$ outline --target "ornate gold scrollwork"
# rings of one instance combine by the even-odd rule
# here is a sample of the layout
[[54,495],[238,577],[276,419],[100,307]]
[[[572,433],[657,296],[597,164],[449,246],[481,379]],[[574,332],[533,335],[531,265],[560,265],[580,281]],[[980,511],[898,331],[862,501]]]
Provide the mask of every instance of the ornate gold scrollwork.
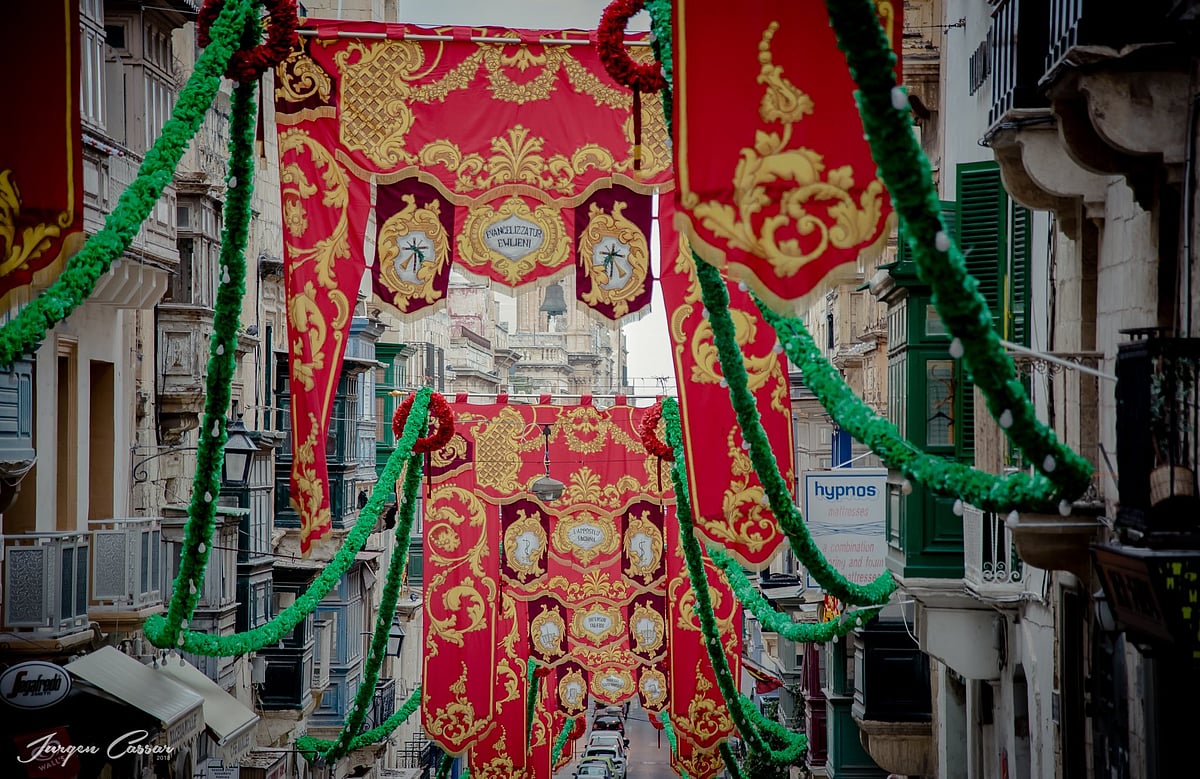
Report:
[[663,533],[649,518],[649,511],[643,511],[640,515],[628,514],[624,538],[624,549],[629,561],[626,570],[626,576],[640,578],[647,585],[660,569],[664,551]]
[[[696,192],[684,193],[683,202],[713,234],[726,240],[730,246],[767,260],[779,277],[789,277],[830,248],[849,249],[867,242],[876,233],[882,219],[883,184],[873,178],[855,202],[849,191],[854,188],[854,171],[849,165],[827,170],[823,156],[808,148],[788,148],[795,124],[816,110],[811,97],[792,84],[773,61],[771,43],[779,24],[772,21],[764,32],[759,47],[759,83],[767,86],[758,111],[764,123],[781,123],[782,133],[758,130],[752,147],[743,148],[732,183],[733,193],[732,203],[717,201],[700,202]],[[764,214],[763,209],[771,203],[765,185],[782,180],[796,184],[778,203],[778,213]],[[796,238],[777,240],[776,233],[789,226],[796,235],[817,236],[809,251],[802,250]],[[805,210],[808,202],[835,201],[827,209],[832,225]]]
[[[568,257],[567,232],[559,209],[544,204],[532,209],[519,197],[511,196],[494,211],[489,205],[470,209],[461,229],[458,244],[459,257],[468,265],[476,267],[490,266],[508,283],[515,285],[525,278],[538,266],[554,269],[565,263]],[[513,233],[512,237],[501,234],[506,232]]]
[[566,651],[564,643],[567,637],[566,624],[558,610],[544,604],[542,610],[533,619],[530,624],[530,635],[534,645],[543,656],[554,658],[562,657]]
[[644,668],[641,672],[638,687],[645,706],[656,710],[660,708],[666,701],[668,691],[667,680],[664,674],[654,668]]
[[581,510],[573,514],[559,517],[552,534],[555,551],[565,554],[569,554],[585,566],[590,564],[598,558],[608,556],[617,551],[620,541],[613,516]]
[[73,207],[59,213],[53,223],[40,223],[23,227],[18,238],[17,230],[22,204],[19,188],[14,180],[12,170],[2,170],[0,174],[0,277],[6,276],[42,255],[50,246],[54,239],[60,236],[63,230],[69,228],[74,220]]
[[612,308],[614,317],[620,318],[629,312],[630,303],[645,291],[644,282],[649,272],[650,256],[646,238],[638,227],[622,215],[628,204],[618,201],[613,204],[611,216],[595,203],[590,206],[588,226],[579,237],[579,263],[585,270],[591,287],[582,294],[582,299],[593,307],[603,304]]
[[662,614],[647,604],[637,604],[631,616],[629,627],[630,635],[634,642],[633,650],[643,655],[652,654],[663,648],[665,644],[666,634],[666,624]]
[[572,612],[571,632],[574,637],[598,645],[611,638],[621,635],[626,631],[620,608],[593,603],[576,609]]
[[517,509],[518,518],[505,529],[503,540],[506,560],[509,566],[525,577],[536,577],[545,573],[545,560],[547,549],[547,535],[543,527],[540,514],[526,514],[525,509]]
[[294,103],[303,103],[314,96],[324,104],[330,104],[333,83],[331,77],[309,56],[306,46],[304,50],[293,50],[284,61],[276,67],[276,97]]
[[560,703],[568,715],[574,715],[582,712],[586,707],[586,701],[587,685],[581,672],[577,669],[572,669],[559,679],[558,686],[558,696]]

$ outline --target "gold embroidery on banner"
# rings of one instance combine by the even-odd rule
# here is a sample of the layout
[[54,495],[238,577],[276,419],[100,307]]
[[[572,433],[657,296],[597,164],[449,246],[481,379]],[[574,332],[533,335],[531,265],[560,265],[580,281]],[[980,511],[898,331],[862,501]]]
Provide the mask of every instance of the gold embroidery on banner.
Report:
[[470,192],[491,189],[503,184],[523,183],[543,190],[571,195],[577,188],[575,179],[591,169],[608,170],[617,165],[610,150],[596,144],[583,144],[568,157],[562,154],[543,156],[545,141],[543,137],[530,135],[530,129],[517,124],[507,131],[507,136],[494,136],[489,143],[493,154],[485,159],[483,155],[475,152],[464,154],[456,144],[448,140],[433,141],[420,150],[419,161],[425,167],[441,167],[456,174],[455,191]]
[[733,725],[727,709],[724,704],[713,699],[706,694],[712,689],[712,684],[703,673],[704,663],[697,667],[695,693],[688,707],[687,715],[678,717],[677,727],[680,732],[689,736],[693,741],[706,744],[711,743],[720,736],[732,732]]
[[[735,325],[735,339],[741,350],[747,374],[747,388],[756,393],[766,385],[771,384],[770,408],[783,413],[789,413],[787,385],[778,356],[769,350],[764,354],[752,356],[748,347],[756,342],[759,334],[758,318],[752,313],[731,307],[729,313]],[[695,383],[720,384],[721,380],[719,357],[711,324],[706,318],[697,322],[691,338],[692,369],[689,380]]]
[[[468,576],[463,579],[461,583],[440,592],[440,604],[444,612],[451,615],[444,619],[438,619],[429,613],[431,631],[444,641],[463,648],[465,634],[488,628],[486,596],[478,591],[474,580]],[[487,585],[492,583],[486,581],[481,583]]]
[[430,454],[432,468],[445,469],[458,465],[467,458],[468,445],[466,440],[460,433],[455,433],[445,447]]
[[597,645],[603,644],[606,640],[624,634],[625,626],[619,609],[615,607],[593,604],[572,611],[571,632],[576,639],[584,640]]
[[302,536],[306,538],[315,528],[327,526],[331,520],[330,508],[324,506],[324,482],[318,478],[314,466],[316,460],[315,453],[318,431],[317,418],[313,412],[308,412],[309,431],[304,441],[296,448],[294,465],[292,473],[299,495],[289,500],[303,520]]
[[558,575],[551,578],[547,586],[549,590],[556,590],[564,594],[568,602],[580,602],[589,598],[603,598],[613,602],[624,601],[630,594],[629,585],[622,579],[612,580],[606,571],[593,569],[585,572],[582,580],[568,580],[565,576]]
[[560,703],[568,715],[574,715],[582,712],[586,706],[585,698],[587,687],[582,674],[578,669],[573,669],[559,680],[558,687],[558,695]]
[[[504,49],[494,45],[483,48],[483,59],[488,74],[489,90],[495,99],[520,105],[548,99],[554,91],[556,79],[562,57],[562,48],[545,47],[541,55],[534,55],[526,44],[520,44],[515,55],[504,55]],[[529,81],[517,84],[503,72],[507,67],[514,67],[523,72],[532,67],[539,67],[541,71]]]
[[663,648],[665,641],[666,624],[662,615],[648,604],[636,604],[632,614],[629,627],[630,635],[634,642],[633,651],[645,655],[652,654]]
[[449,237],[440,219],[440,201],[434,200],[419,209],[413,195],[403,195],[404,208],[387,219],[380,229],[377,248],[380,276],[384,284],[393,295],[391,302],[402,312],[406,312],[413,301],[419,298],[428,304],[437,300],[443,295],[435,286],[436,280],[450,259]]
[[516,670],[511,659],[507,658],[499,662],[497,668],[497,678],[504,687],[504,697],[493,704],[497,708],[506,703],[519,699],[522,673]]
[[426,720],[425,727],[430,736],[440,740],[444,746],[465,746],[484,731],[491,723],[490,717],[479,718],[471,701],[466,697],[468,673],[466,663],[461,662],[462,672],[455,682],[450,685],[450,691],[457,696],[456,700],[435,711]]
[[507,593],[502,593],[501,600],[501,612],[499,616],[500,622],[510,626],[509,631],[501,638],[499,645],[509,657],[517,656],[516,645],[520,639],[520,634],[517,616],[515,600]]
[[[568,260],[569,242],[560,209],[540,204],[533,210],[519,197],[514,196],[507,199],[494,211],[489,205],[470,209],[461,229],[458,244],[459,259],[473,267],[489,266],[499,273],[506,282],[515,285],[530,274],[537,266],[553,269],[560,267]],[[511,216],[532,224],[542,231],[542,242],[536,249],[516,259],[511,259],[490,247],[486,241],[485,232],[489,227]]]
[[[758,112],[763,122],[783,124],[782,134],[758,129],[753,147],[743,149],[733,180],[733,203],[712,201],[701,203],[694,192],[685,193],[683,202],[713,234],[726,240],[730,246],[766,259],[779,277],[789,277],[830,248],[851,249],[871,239],[881,222],[883,187],[879,179],[871,179],[856,204],[849,191],[854,187],[854,172],[849,165],[826,170],[823,156],[807,148],[788,149],[794,125],[815,111],[812,99],[784,77],[782,68],[774,65],[770,45],[779,25],[772,21],[764,32],[759,48],[760,71],[757,81],[766,87]],[[782,228],[791,226],[796,234],[819,238],[809,252],[802,251],[796,238],[778,240],[775,235]],[[796,184],[777,204],[770,203],[765,185],[782,180]],[[835,201],[826,209],[833,225],[806,211],[805,204],[819,201]],[[778,206],[778,213],[763,214],[768,205]]]
[[727,435],[726,447],[730,464],[731,480],[723,495],[721,510],[726,522],[698,516],[696,522],[708,536],[719,543],[742,546],[755,555],[767,546],[774,547],[780,542],[781,532],[769,508],[763,504],[764,489],[757,482],[752,462],[747,452],[740,445],[740,428],[733,426]]
[[475,444],[475,474],[477,486],[504,493],[514,493],[518,491],[517,477],[521,464],[519,452],[518,438],[526,423],[520,412],[510,407],[503,407],[494,419],[482,421],[472,426],[471,430]]
[[304,50],[293,50],[282,63],[276,67],[276,97],[294,103],[303,103],[313,96],[327,105],[330,101],[332,86],[332,78],[309,56],[306,45]]
[[410,103],[412,88],[411,83],[424,65],[424,50],[418,42],[388,41],[384,44],[353,42],[333,56],[342,75],[340,86],[340,128],[342,144],[349,150],[360,151],[379,167],[388,167],[414,163],[415,157],[405,149],[405,137],[413,125],[414,117]]
[[524,577],[536,577],[545,573],[545,559],[547,548],[547,537],[539,513],[527,514],[524,509],[517,509],[518,518],[505,529],[503,538],[505,557],[508,565]]
[[0,171],[0,277],[6,276],[39,257],[48,249],[55,238],[59,237],[64,229],[68,229],[74,221],[73,203],[67,210],[58,213],[53,223],[40,223],[27,226],[21,229],[19,239],[17,232],[22,203],[19,189],[12,177],[13,171],[9,169]]
[[572,659],[579,663],[586,668],[595,669],[612,667],[625,668],[633,668],[641,665],[643,661],[619,644],[612,644],[598,648],[584,646],[572,647]]
[[649,492],[649,486],[641,484],[637,479],[628,474],[621,475],[616,482],[602,485],[600,475],[585,465],[570,475],[565,491],[566,499],[571,503],[588,503],[613,508],[619,507],[623,499],[632,493]]
[[591,287],[581,295],[582,299],[594,307],[601,303],[613,309],[613,317],[618,318],[628,314],[630,303],[645,291],[644,283],[650,268],[649,251],[646,238],[637,226],[621,215],[627,203],[618,201],[613,204],[611,216],[593,202],[589,210],[589,224],[579,237],[579,263],[584,268]]
[[649,519],[650,513],[647,509],[638,515],[628,514],[624,542],[624,549],[629,562],[626,568],[626,575],[631,578],[639,578],[648,585],[660,568],[664,550],[664,545],[662,531]]
[[[675,588],[675,598],[677,618],[676,627],[680,629],[696,632],[700,632],[702,629],[696,609],[695,594],[690,586]],[[713,612],[720,615],[722,598],[721,591],[710,586],[709,591],[710,602]],[[719,615],[717,622],[721,622]],[[678,590],[683,590],[682,594]],[[682,580],[686,584],[686,580]]]
[[599,557],[606,557],[617,551],[620,542],[613,517],[583,510],[570,515],[560,516],[551,535],[555,551],[560,554],[569,554],[585,566],[589,565]]
[[530,631],[531,639],[538,652],[544,656],[555,659],[565,654],[566,624],[558,610],[546,605],[542,605],[542,610],[533,619],[530,624]]
[[638,687],[643,699],[643,705],[650,710],[659,710],[666,701],[667,693],[667,681],[665,675],[653,668],[646,668],[641,671]]
[[559,423],[555,426],[562,431],[564,442],[570,451],[583,454],[595,454],[602,451],[607,439],[606,433],[609,425],[608,417],[589,404],[571,408],[560,414]]

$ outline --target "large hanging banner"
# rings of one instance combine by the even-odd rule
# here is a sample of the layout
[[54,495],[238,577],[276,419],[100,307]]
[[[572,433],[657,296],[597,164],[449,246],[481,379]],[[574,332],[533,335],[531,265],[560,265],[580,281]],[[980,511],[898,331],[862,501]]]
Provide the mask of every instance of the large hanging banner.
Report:
[[[827,286],[852,279],[860,252],[880,252],[889,232],[890,201],[872,160],[854,98],[855,87],[822,3],[773,0],[741,5],[733,15],[721,0],[677,0],[673,5],[675,164],[680,222],[701,257],[754,288],[768,303],[784,312],[803,309]],[[876,3],[897,53],[902,29],[899,2],[886,0]],[[712,106],[720,106],[720,121],[714,121]]]
[[[722,547],[746,567],[756,570],[766,569],[786,538],[765,501],[765,494],[744,443],[718,358],[712,327],[707,318],[688,241],[674,230],[669,218],[662,218],[660,227],[663,244],[660,284],[668,315],[679,394],[681,426],[689,473],[690,498],[696,528],[705,540]],[[748,293],[729,282],[730,311],[748,377],[748,383],[781,473],[789,484],[794,483],[794,456],[786,357],[777,351],[775,331],[764,320]],[[671,215],[671,203],[662,201],[663,217]]]
[[[330,402],[339,374],[351,309],[364,268],[370,266],[375,297],[403,318],[423,317],[445,301],[452,267],[509,288],[575,275],[577,298],[587,309],[612,321],[639,314],[651,298],[649,242],[652,192],[671,186],[670,150],[660,100],[641,100],[641,168],[633,169],[634,126],[631,94],[608,77],[586,32],[414,26],[311,20],[298,48],[277,68],[275,98],[285,222],[285,281],[289,305],[289,344],[292,351],[291,408],[296,451],[290,488],[302,522],[302,553],[330,527],[325,458]],[[637,58],[650,58],[649,46],[633,46]]]
[[[13,4],[5,13],[12,30],[37,31],[38,35],[10,35],[0,54],[0,64],[8,74],[5,93],[9,120],[0,123],[0,306],[7,309],[27,302],[56,279],[68,258],[83,246],[83,186],[80,113],[80,36],[79,3],[74,0],[49,0],[45,2]],[[82,96],[91,102],[99,95],[90,91]]]
[[[679,521],[670,521],[668,525],[668,583],[669,698],[668,711],[682,751],[684,742],[701,752],[710,752],[734,733],[734,725],[717,683],[714,669],[705,646],[695,594],[691,586],[681,541]],[[709,585],[709,597],[722,643],[735,681],[741,677],[741,605],[726,580],[707,555],[702,554]]]
[[501,600],[499,642],[493,649],[491,661],[496,667],[494,698],[493,725],[486,737],[477,741],[471,746],[469,759],[470,775],[482,779],[542,779],[545,775],[534,772],[531,764],[527,764],[527,714],[526,703],[531,692],[526,672],[528,660],[523,645],[527,635],[527,621],[524,604],[504,594]]

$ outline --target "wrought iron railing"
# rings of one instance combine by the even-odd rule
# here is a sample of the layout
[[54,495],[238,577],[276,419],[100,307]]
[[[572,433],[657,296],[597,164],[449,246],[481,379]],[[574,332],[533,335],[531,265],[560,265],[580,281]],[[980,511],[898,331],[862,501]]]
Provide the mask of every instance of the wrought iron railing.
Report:
[[1012,109],[1035,108],[1048,105],[1037,86],[1043,71],[1042,64],[1048,32],[1046,0],[1003,0],[992,10],[992,25],[988,35],[991,48],[992,103],[989,113],[989,125],[995,125]]
[[963,514],[964,562],[964,580],[968,588],[983,598],[1006,600],[1017,597],[1022,589],[1025,576],[1024,565],[1018,555],[1011,535],[1002,516],[994,512],[985,512],[973,506],[966,505]]

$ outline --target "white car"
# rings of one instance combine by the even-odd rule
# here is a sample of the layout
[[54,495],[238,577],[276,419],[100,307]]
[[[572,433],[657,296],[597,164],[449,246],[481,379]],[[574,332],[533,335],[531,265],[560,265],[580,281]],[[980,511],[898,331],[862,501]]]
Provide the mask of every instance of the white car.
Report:
[[607,758],[616,767],[617,779],[623,779],[626,775],[626,762],[622,750],[612,746],[593,746],[589,745],[584,751],[580,760],[585,760],[590,757]]
[[627,759],[628,739],[624,738],[619,732],[613,731],[595,731],[591,733],[587,746],[599,746],[612,747],[616,748],[619,754],[622,759]]

